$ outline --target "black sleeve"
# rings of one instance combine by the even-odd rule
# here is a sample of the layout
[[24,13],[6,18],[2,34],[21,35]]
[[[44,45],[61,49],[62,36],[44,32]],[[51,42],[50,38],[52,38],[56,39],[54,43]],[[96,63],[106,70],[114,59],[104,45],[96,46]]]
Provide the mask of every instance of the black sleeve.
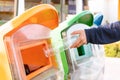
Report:
[[102,26],[102,25],[96,28],[86,29],[85,29],[87,40],[88,43],[99,44],[106,44],[118,41],[120,40],[120,21],[116,21],[118,22],[110,23],[112,24]]

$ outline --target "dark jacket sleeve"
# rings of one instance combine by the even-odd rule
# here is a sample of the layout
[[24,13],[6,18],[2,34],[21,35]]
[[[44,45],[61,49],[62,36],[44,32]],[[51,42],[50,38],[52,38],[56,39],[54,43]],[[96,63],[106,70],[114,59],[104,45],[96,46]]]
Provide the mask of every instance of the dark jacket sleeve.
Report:
[[106,44],[118,41],[120,40],[120,21],[116,21],[118,22],[110,23],[112,24],[102,26],[102,25],[96,28],[86,29],[85,29],[87,40],[88,43],[99,44]]

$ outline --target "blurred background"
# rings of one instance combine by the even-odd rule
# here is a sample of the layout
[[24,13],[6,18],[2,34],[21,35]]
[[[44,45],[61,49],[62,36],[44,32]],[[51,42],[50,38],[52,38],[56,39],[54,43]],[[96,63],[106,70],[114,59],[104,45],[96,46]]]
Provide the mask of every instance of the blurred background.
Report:
[[101,12],[104,16],[103,24],[104,23],[108,23],[118,20],[119,16],[120,16],[119,9],[119,3],[118,1],[120,0],[0,0],[0,23],[1,21],[0,25],[9,20],[13,18],[13,17],[18,15],[27,9],[28,9],[36,5],[45,3],[53,5],[58,10],[60,18],[60,22],[64,21],[69,15],[71,15],[81,12],[83,10],[89,10],[94,14]]

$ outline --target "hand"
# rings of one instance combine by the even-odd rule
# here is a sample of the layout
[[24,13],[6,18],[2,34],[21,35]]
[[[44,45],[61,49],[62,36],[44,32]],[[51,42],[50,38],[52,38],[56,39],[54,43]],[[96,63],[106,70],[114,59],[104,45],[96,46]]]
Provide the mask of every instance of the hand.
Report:
[[79,34],[80,35],[76,41],[72,44],[70,48],[76,48],[80,46],[82,46],[82,45],[87,43],[86,35],[84,30],[78,30],[71,33],[71,35],[74,35]]

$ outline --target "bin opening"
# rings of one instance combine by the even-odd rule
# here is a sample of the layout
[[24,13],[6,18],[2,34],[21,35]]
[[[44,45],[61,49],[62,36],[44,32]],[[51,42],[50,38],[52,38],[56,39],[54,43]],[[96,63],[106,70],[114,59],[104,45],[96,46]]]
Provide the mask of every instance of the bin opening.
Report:
[[77,48],[78,54],[80,56],[86,55],[85,54],[83,46],[82,46]]
[[50,57],[47,57],[44,51],[44,47],[46,50],[48,48],[47,43],[46,41],[39,41],[41,42],[34,43],[27,45],[29,44],[25,45],[22,45],[20,48],[22,58],[25,70],[26,74],[28,74],[35,71],[48,65],[50,65],[49,58]]

